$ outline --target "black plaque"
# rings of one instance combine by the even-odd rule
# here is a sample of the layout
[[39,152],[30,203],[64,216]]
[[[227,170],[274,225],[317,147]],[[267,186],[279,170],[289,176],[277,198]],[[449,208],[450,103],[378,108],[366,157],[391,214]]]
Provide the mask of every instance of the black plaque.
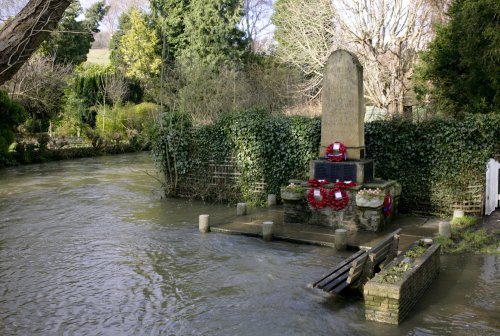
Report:
[[313,177],[317,179],[326,179],[332,182],[338,181],[354,181],[358,183],[364,183],[373,180],[373,160],[344,161],[340,162],[332,162],[325,160],[315,160],[313,163]]
[[343,181],[356,181],[357,172],[357,168],[356,164],[352,163],[331,162],[327,161],[316,161],[314,165],[314,178],[319,179],[326,179],[334,183],[336,180]]

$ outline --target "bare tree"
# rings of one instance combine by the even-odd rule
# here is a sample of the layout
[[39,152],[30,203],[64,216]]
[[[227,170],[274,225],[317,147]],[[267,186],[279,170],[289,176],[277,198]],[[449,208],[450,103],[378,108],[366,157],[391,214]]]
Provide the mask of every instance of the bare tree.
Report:
[[369,2],[362,0],[338,0],[333,2],[334,12],[334,22],[341,41],[341,46],[353,52],[358,56],[364,67],[365,91],[365,96],[373,105],[388,110],[390,114],[402,114],[407,96],[411,88],[410,82],[419,49],[421,51],[429,41],[431,35],[430,14],[429,8],[425,4],[426,0],[374,0]]
[[430,9],[431,16],[431,20],[433,28],[434,29],[437,25],[445,23],[447,21],[446,12],[451,2],[451,0],[426,0],[425,2],[426,6]]
[[0,85],[11,78],[31,56],[34,52],[56,27],[64,12],[71,2],[71,0],[30,0],[24,8],[11,20],[4,23],[0,30]]
[[107,97],[111,100],[112,104],[115,105],[121,103],[126,97],[128,93],[128,88],[126,80],[123,74],[119,73],[116,73],[105,76],[103,84],[106,86]]
[[301,70],[305,80],[299,89],[314,99],[319,94],[323,75],[323,68],[331,52],[338,48],[339,44],[332,22],[334,14],[330,0],[281,0],[276,3],[275,13],[273,17],[273,23],[277,26],[275,36],[278,42],[277,56],[284,62]]
[[370,103],[380,108],[388,109],[391,114],[403,112],[403,107],[411,89],[410,82],[418,51],[424,47],[431,37],[430,8],[424,4],[427,0],[369,0],[278,0],[273,20],[277,27],[275,33],[278,44],[278,55],[284,61],[299,68],[307,79],[302,89],[315,98],[320,93],[324,64],[332,51],[339,48],[347,49],[357,55],[364,68],[364,78],[365,96]]
[[142,9],[146,9],[148,5],[149,1],[145,0],[131,0],[127,1],[119,0],[107,0],[106,2],[110,7],[107,14],[103,19],[102,24],[104,28],[103,30],[112,34],[114,33],[118,25],[118,20],[121,14],[129,10],[130,8],[135,7]]
[[71,71],[71,66],[54,63],[54,58],[50,58],[34,54],[20,69],[11,79],[5,83],[2,87],[8,91],[10,96],[21,103],[30,114],[33,120],[42,119],[49,119],[53,117],[58,113],[62,103],[63,94],[67,84],[67,79],[70,75]]
[[273,0],[244,0],[243,7],[244,15],[240,24],[242,29],[245,33],[246,37],[252,41],[251,46],[253,51],[265,51],[260,49],[263,45],[262,40],[266,40],[266,36],[272,32],[271,25],[272,27],[271,17],[273,10]]

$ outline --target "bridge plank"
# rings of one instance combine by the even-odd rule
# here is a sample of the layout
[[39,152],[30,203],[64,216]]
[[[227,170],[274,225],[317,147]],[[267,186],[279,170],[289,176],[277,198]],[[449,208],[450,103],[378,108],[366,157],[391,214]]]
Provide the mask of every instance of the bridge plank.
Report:
[[350,272],[348,279],[347,277],[347,283],[350,284],[354,282],[359,279],[363,271],[363,268],[361,268],[351,274]]
[[360,250],[344,260],[328,272],[319,280],[314,283],[313,287],[319,288],[325,291],[338,293],[353,283],[364,283],[372,277],[375,269],[380,263],[385,261],[388,257],[395,249],[397,252],[397,246],[399,242],[398,235],[401,230],[400,228],[383,239],[369,250]]
[[333,281],[332,281],[323,288],[324,290],[328,292],[333,291],[335,287],[336,287],[347,280],[348,276],[348,273],[345,273],[337,278]]
[[337,294],[339,294],[339,293],[350,285],[348,282],[343,282],[332,290],[334,292]]
[[[330,285],[333,281],[339,277],[340,277],[347,273],[351,267],[350,263],[338,270],[338,271],[323,279],[318,283],[316,287],[323,289]],[[348,273],[345,277],[347,278]]]
[[340,263],[321,277],[320,279],[313,284],[313,287],[317,287],[319,284],[321,282],[329,277],[330,277],[340,270],[342,268],[360,256],[366,253],[366,251],[362,250],[360,250],[353,254],[349,257],[345,259]]

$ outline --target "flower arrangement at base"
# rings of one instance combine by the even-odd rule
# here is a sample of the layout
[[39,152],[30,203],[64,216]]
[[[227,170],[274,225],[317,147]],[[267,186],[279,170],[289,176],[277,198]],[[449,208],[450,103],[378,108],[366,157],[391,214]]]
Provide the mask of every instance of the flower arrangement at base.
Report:
[[378,208],[382,206],[384,201],[385,192],[379,188],[374,189],[363,189],[358,191],[356,195],[356,206],[361,207]]
[[[312,208],[316,209],[320,209],[325,207],[327,205],[328,201],[328,192],[322,187],[318,189],[314,188],[311,188],[308,193],[307,196],[308,201]],[[318,194],[319,192],[319,197],[317,196]]]
[[303,192],[304,190],[302,186],[298,184],[292,183],[289,184],[289,185],[284,188],[288,191],[295,192]]
[[332,189],[331,189],[328,195],[329,201],[329,206],[334,210],[338,211],[343,209],[348,205],[349,199],[348,193],[344,190],[340,188],[336,187]]
[[391,195],[386,195],[384,199],[383,208],[383,212],[385,217],[389,217],[392,215],[393,211],[393,199]]
[[358,191],[357,195],[363,196],[368,198],[373,197],[382,197],[382,191],[380,188],[372,189],[367,189],[365,188]]
[[340,142],[335,142],[327,146],[326,151],[326,158],[330,161],[334,162],[345,161],[346,159],[346,148],[344,144]]
[[283,200],[292,201],[296,201],[301,200],[303,199],[305,195],[305,191],[304,187],[298,184],[292,183],[289,184],[289,185],[285,187],[281,187],[281,197]]

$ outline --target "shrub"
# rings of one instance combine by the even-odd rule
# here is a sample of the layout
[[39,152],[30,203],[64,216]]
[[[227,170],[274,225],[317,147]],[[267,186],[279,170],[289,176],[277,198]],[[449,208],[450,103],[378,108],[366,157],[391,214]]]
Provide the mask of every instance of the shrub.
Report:
[[26,118],[26,114],[21,105],[11,100],[6,92],[0,90],[0,161],[5,162],[9,161],[8,154],[10,145],[14,142],[15,139],[14,132],[17,126],[24,122]]
[[[198,179],[201,185],[210,184],[206,176],[210,162],[221,162],[227,159],[234,159],[238,170],[241,174],[236,189],[248,203],[261,204],[265,202],[265,197],[268,193],[279,194],[280,186],[287,184],[290,178],[306,178],[309,162],[316,157],[319,146],[320,122],[316,118],[273,116],[269,111],[261,109],[251,109],[226,115],[218,119],[215,123],[197,128],[183,128],[184,140],[179,141],[180,130],[178,126],[164,128],[163,132],[158,133],[156,142],[153,147],[153,152],[161,170],[168,176],[172,172],[178,172],[179,189],[196,181],[192,176],[202,176],[206,178]],[[255,192],[256,184],[262,180],[266,181],[266,188],[261,192]],[[209,199],[209,195],[198,194],[197,197]],[[230,194],[235,195],[234,186],[228,186],[231,190]],[[219,194],[225,194],[224,189],[219,189]],[[178,194],[176,191],[169,194]]]
[[[403,212],[449,214],[453,203],[463,201],[469,184],[485,185],[486,161],[500,153],[500,115],[470,115],[463,120],[443,119],[434,119],[416,123],[399,119],[370,122],[365,125],[367,157],[374,159],[378,178],[397,180],[402,186],[400,208]],[[289,179],[307,179],[309,162],[317,157],[320,137],[320,119],[294,116],[273,115],[264,109],[250,109],[222,116],[213,123],[196,128],[189,126],[189,131],[183,132],[183,146],[169,147],[169,158],[177,162],[179,178],[187,181],[188,174],[206,176],[209,161],[220,162],[233,157],[241,174],[238,188],[246,201],[257,204],[264,202],[265,193],[278,194],[280,186],[287,185]],[[161,149],[170,141],[179,142],[179,132],[167,127],[155,135],[157,144],[154,153],[164,172],[173,167],[171,161],[169,169]],[[262,180],[268,184],[262,193],[254,193],[256,183]]]
[[500,141],[500,115],[489,115],[469,115],[464,120],[446,119],[434,119],[416,123],[399,119],[372,122],[365,125],[367,156],[375,161],[376,171],[381,178],[397,180],[402,184],[402,193],[400,201],[400,209],[404,212],[450,214],[452,203],[464,200],[469,184],[485,185],[486,164],[489,158],[499,155]]

